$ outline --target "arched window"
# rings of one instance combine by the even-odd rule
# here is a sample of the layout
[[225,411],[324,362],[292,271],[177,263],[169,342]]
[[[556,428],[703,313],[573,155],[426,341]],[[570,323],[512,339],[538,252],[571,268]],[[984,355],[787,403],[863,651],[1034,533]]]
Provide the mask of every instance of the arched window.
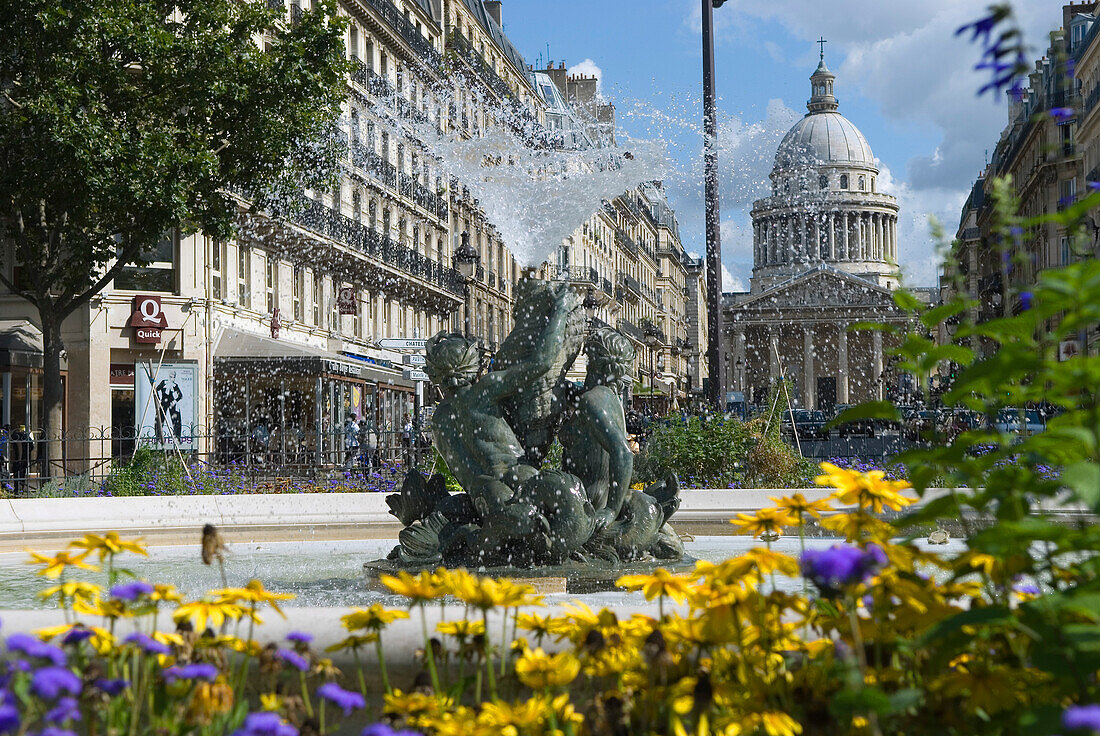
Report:
[[858,181],[859,191],[865,191],[866,186],[865,177],[861,175]]
[[849,187],[849,178],[847,174],[842,174],[840,178],[840,188],[843,190],[847,190]]
[[819,188],[823,190],[829,189],[828,188],[829,183],[827,175],[819,175]]

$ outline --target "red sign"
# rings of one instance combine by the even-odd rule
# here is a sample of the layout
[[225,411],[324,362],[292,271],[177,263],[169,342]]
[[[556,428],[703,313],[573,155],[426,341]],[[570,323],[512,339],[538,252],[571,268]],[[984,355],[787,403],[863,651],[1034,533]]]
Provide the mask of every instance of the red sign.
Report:
[[110,364],[109,371],[109,383],[113,386],[128,386],[133,387],[135,383],[135,368],[133,364]]
[[275,307],[273,310],[270,323],[270,333],[272,338],[278,339],[281,327],[280,312],[279,308]]
[[158,344],[161,340],[161,330],[167,327],[168,323],[162,309],[160,297],[155,295],[138,295],[133,298],[132,313],[128,325],[135,327],[135,342],[149,344]]
[[358,312],[357,297],[356,290],[352,287],[341,287],[338,294],[337,303],[339,314],[344,315],[356,315]]

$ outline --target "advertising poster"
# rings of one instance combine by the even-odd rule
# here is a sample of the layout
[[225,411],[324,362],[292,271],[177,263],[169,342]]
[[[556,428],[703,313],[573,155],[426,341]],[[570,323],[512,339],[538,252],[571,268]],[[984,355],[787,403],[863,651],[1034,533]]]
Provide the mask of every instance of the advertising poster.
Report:
[[189,451],[196,449],[196,440],[194,436],[196,405],[197,365],[193,363],[145,363],[135,364],[135,426],[142,445],[162,449]]

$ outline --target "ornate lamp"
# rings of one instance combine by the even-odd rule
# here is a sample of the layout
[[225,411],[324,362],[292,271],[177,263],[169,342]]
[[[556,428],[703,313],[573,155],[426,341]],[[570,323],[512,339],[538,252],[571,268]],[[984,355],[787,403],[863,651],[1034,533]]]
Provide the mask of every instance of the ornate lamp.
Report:
[[584,309],[589,323],[591,323],[595,316],[596,311],[599,306],[599,302],[595,296],[594,290],[592,287],[588,287],[585,297],[581,305]]
[[470,245],[469,232],[464,230],[461,234],[461,239],[460,246],[456,251],[454,255],[454,264],[456,269],[463,275],[464,279],[468,282],[473,280],[476,268],[480,260],[480,254]]

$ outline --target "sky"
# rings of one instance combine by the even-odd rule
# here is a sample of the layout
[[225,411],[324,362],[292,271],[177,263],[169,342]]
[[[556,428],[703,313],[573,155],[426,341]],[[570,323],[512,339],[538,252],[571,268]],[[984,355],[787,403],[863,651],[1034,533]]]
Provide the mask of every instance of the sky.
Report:
[[[714,12],[716,28],[715,60],[720,132],[720,186],[725,290],[747,289],[752,265],[750,204],[766,192],[775,149],[785,132],[806,112],[810,77],[818,62],[817,38],[825,37],[825,61],[837,77],[835,88],[841,112],[866,135],[880,167],[879,190],[899,198],[899,254],[904,280],[910,286],[935,285],[939,251],[930,231],[930,216],[938,219],[950,236],[956,231],[962,205],[1008,119],[1005,100],[974,94],[988,79],[972,69],[981,51],[953,33],[958,27],[982,16],[990,0],[730,0]],[[637,138],[665,140],[676,166],[666,183],[687,252],[705,251],[701,157],[701,2],[693,0],[504,0],[502,11],[505,31],[530,63],[563,62],[572,71],[598,75],[602,94],[615,104],[620,131]],[[1049,31],[1061,25],[1061,0],[1016,0],[1016,13],[1034,59],[1043,55]]]

